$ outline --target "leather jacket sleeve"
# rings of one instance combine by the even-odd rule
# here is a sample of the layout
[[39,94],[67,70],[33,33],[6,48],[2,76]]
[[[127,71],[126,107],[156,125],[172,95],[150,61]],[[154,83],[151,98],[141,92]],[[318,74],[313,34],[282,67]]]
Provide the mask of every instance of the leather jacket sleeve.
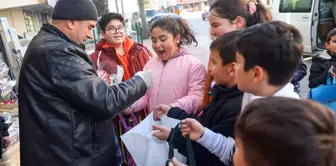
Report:
[[115,116],[140,98],[146,93],[147,88],[145,83],[140,76],[136,76],[115,86],[108,86],[105,82],[97,76],[96,71],[88,56],[84,53],[80,54],[77,50],[72,51],[68,49],[66,52],[52,53],[48,53],[51,73],[51,78],[57,92],[59,94],[69,102],[85,112],[94,118],[104,120]]

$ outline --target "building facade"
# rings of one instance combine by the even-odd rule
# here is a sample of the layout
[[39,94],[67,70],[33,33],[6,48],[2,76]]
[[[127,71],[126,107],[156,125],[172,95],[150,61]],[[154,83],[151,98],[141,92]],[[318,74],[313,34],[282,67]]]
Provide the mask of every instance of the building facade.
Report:
[[11,27],[16,28],[18,35],[23,36],[28,32],[35,33],[33,32],[38,32],[44,23],[50,23],[51,19],[52,10],[58,0],[8,0],[0,5],[0,17],[6,17]]
[[[265,6],[270,7],[272,6],[272,0],[260,0],[260,2],[262,2]],[[208,0],[209,4],[209,5],[213,4],[216,0]],[[252,0],[246,0],[247,2],[250,1],[254,1]]]

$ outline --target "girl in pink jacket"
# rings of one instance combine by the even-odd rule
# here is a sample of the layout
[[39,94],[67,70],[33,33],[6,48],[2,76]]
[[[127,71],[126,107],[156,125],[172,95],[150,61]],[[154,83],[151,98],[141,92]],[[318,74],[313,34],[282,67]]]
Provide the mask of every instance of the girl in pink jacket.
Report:
[[191,114],[195,114],[200,108],[202,102],[203,92],[205,84],[206,72],[205,66],[195,57],[184,48],[181,46],[190,45],[194,42],[197,44],[194,34],[187,24],[186,24],[180,19],[164,17],[158,19],[152,24],[151,33],[152,46],[157,55],[148,61],[143,70],[152,70],[154,79],[153,82],[153,86],[147,92],[145,96],[144,96],[131,106],[129,110],[135,112],[146,108],[150,113],[160,104],[166,104],[172,107],[178,107],[186,111]]

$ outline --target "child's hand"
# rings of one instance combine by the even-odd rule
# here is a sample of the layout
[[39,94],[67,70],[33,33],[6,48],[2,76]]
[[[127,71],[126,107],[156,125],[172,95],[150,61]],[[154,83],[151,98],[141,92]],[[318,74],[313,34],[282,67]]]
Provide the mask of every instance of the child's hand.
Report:
[[133,112],[132,111],[130,108],[128,108],[123,111],[121,112],[125,115],[128,115]]
[[169,111],[169,110],[172,108],[168,105],[161,104],[155,107],[153,112],[154,114],[154,120],[155,120],[162,119],[160,118],[164,115],[167,115]]
[[204,133],[205,129],[204,128],[197,120],[188,118],[182,121],[181,130],[183,136],[186,136],[188,134],[190,135],[190,139],[194,141],[198,141]]
[[336,75],[333,70],[334,68],[332,65],[329,70],[329,76],[330,74],[331,78],[335,78]]
[[11,141],[9,137],[10,136],[7,136],[3,137],[3,147],[6,148],[8,147]]
[[170,161],[169,166],[187,166],[185,165],[180,162],[174,157],[172,161],[172,164]]
[[158,130],[154,132],[153,135],[154,136],[158,138],[160,140],[167,140],[170,134],[171,130],[170,128],[164,126],[154,125],[152,127],[153,130]]

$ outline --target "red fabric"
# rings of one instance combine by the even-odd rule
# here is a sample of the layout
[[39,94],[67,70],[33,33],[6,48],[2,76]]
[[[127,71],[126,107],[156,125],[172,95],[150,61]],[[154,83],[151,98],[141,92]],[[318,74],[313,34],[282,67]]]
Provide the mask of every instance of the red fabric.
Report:
[[[129,80],[127,79],[131,78],[129,68],[129,52],[132,47],[134,43],[131,39],[127,38],[126,37],[123,43],[124,53],[122,56],[116,53],[115,57],[117,57],[121,65],[123,66],[124,70],[124,80]],[[115,47],[110,45],[105,41],[105,42],[102,46],[102,48],[107,49],[112,48],[110,49],[115,49]]]
[[[126,57],[127,57],[128,67],[127,67],[130,73],[130,77],[133,77],[135,73],[139,72],[137,71],[142,71],[145,65],[149,60],[152,56],[152,55],[148,48],[147,48],[143,45],[133,41],[133,45],[129,44],[127,45],[131,47],[127,50],[128,55],[122,60],[126,61]],[[109,73],[115,73],[117,69],[117,65],[122,65],[120,60],[117,56],[116,50],[112,47],[108,47],[104,48],[103,47],[106,42],[103,38],[96,46],[96,51],[90,55],[90,57],[97,69],[97,61],[99,52],[102,51],[101,53],[100,60],[100,67],[102,68]],[[147,116],[147,112],[146,110],[138,112],[141,120],[142,119],[143,119]],[[122,80],[125,81],[125,78]]]
[[[106,42],[104,39],[98,43],[96,47],[96,51],[90,55],[91,60],[92,60],[96,67],[97,69],[97,60],[99,52],[102,51],[100,59],[100,62],[106,62],[107,65],[103,67],[108,71],[112,71],[116,70],[118,64],[123,66],[125,71],[128,70],[129,72],[129,77],[124,75],[124,81],[128,79],[133,76],[136,73],[143,70],[143,68],[147,62],[152,56],[151,52],[144,46],[140,44],[133,41],[132,45],[129,43],[127,48],[129,48],[127,52],[124,53],[128,55],[121,58],[118,56],[114,47],[104,47],[104,46]],[[132,39],[128,39],[128,41],[130,40]]]

